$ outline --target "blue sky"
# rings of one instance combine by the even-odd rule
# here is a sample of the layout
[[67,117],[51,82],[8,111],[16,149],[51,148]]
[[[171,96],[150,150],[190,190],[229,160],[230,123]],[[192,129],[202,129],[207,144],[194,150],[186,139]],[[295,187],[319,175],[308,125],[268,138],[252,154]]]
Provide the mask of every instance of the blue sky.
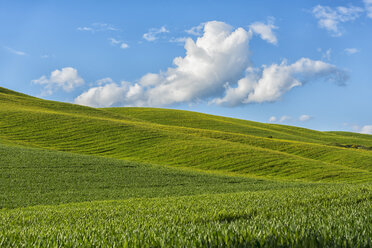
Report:
[[322,1],[218,1],[33,1],[12,1],[2,0],[0,4],[0,86],[46,99],[69,102],[98,107],[121,106],[150,106],[183,109],[258,121],[293,125],[322,130],[341,130],[372,133],[372,0],[350,1],[336,0]]

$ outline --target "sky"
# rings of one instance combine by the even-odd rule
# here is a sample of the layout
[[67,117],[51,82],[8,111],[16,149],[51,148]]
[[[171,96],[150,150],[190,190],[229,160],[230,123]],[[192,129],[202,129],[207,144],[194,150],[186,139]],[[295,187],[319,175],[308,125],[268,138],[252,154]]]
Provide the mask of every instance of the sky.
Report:
[[68,1],[19,1],[0,0],[0,86],[45,99],[74,103],[94,107],[140,106],[180,109],[269,123],[292,125],[325,131],[348,131],[372,134],[372,0],[349,1],[339,0],[306,0],[302,1],[286,0],[256,0],[246,1],[231,0],[127,1]]

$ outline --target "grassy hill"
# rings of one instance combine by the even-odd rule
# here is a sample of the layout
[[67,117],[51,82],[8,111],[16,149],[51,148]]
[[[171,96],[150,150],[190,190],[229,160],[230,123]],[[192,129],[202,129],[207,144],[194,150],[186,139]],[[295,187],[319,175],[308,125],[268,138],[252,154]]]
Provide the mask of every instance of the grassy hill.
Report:
[[111,247],[115,246],[126,247],[372,247],[372,136],[345,132],[322,132],[290,126],[268,124],[185,111],[148,108],[111,108],[99,109],[39,99],[5,89],[0,87],[0,247]]
[[36,148],[27,148],[0,144],[0,208],[12,208],[48,204],[57,204],[74,202],[136,198],[140,197],[145,198],[190,195],[212,193],[223,193],[249,191],[256,191],[285,188],[313,187],[313,185],[294,183],[280,183],[256,179],[201,173],[170,168],[162,166],[125,161],[116,159],[47,150]]
[[[225,173],[229,173],[269,179],[334,182],[339,181],[370,181],[372,177],[372,151],[367,149],[372,146],[372,135],[312,131],[302,128],[280,125],[266,124],[184,111],[146,108],[120,108],[98,109],[43,100],[11,92],[3,89],[0,93],[0,138],[5,142],[35,147],[122,159],[131,161]],[[366,149],[360,149],[341,147],[348,145],[361,145]]]

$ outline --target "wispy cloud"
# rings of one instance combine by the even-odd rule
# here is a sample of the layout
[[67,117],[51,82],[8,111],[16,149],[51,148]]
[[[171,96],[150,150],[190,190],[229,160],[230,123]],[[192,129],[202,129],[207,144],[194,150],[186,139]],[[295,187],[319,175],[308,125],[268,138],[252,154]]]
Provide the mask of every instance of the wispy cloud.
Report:
[[329,61],[331,60],[332,50],[330,47],[328,50],[327,50],[323,53],[322,54],[322,59]]
[[341,6],[333,8],[327,6],[317,5],[312,10],[313,15],[318,19],[318,23],[319,27],[326,29],[331,35],[336,37],[343,35],[343,31],[339,24],[352,21],[358,18],[364,10],[362,8],[353,6],[347,7]]
[[372,18],[372,0],[364,0],[365,7],[367,14],[368,17],[371,18]]
[[12,53],[16,55],[23,56],[29,55],[28,54],[22,51],[16,50],[12,48],[8,47],[4,47],[5,49]]
[[313,118],[312,116],[304,114],[305,115],[301,115],[299,118],[299,121],[304,122],[309,120]]
[[268,121],[271,122],[279,122],[281,123],[290,121],[294,120],[298,121],[305,122],[313,118],[312,116],[303,114],[305,115],[301,115],[298,119],[291,118],[293,117],[286,115],[284,115],[279,118],[278,118],[275,116],[271,116]]
[[93,32],[95,30],[93,28],[89,27],[78,27],[77,30],[82,31],[89,31]]
[[292,120],[292,117],[291,116],[283,115],[285,116],[281,116],[279,120],[279,122],[283,123],[284,122]]
[[351,55],[359,52],[360,51],[356,48],[347,48],[343,50],[346,52],[344,53],[348,53],[346,54]]
[[278,119],[274,116],[271,116],[268,121],[271,122],[276,122],[277,120]]
[[114,38],[109,38],[110,43],[113,45],[117,45],[121,43],[122,42]]
[[202,33],[202,31],[204,27],[205,23],[202,23],[197,26],[195,26],[187,30],[185,30],[185,32],[191,35],[198,36],[200,36]]
[[78,31],[85,31],[94,33],[96,32],[113,31],[119,31],[119,29],[110,24],[104,23],[94,23],[88,26],[84,26],[80,27],[77,28]]
[[109,38],[109,42],[110,40],[111,45],[115,46],[119,46],[120,48],[125,49],[129,48],[129,45],[126,43],[120,40],[113,38]]
[[159,39],[159,35],[171,32],[164,26],[163,26],[159,28],[151,28],[147,33],[143,34],[143,38],[146,40],[151,42],[156,40]]
[[177,37],[179,38],[172,37],[169,41],[169,42],[174,43],[178,43],[182,44],[185,43],[188,38],[186,37]]

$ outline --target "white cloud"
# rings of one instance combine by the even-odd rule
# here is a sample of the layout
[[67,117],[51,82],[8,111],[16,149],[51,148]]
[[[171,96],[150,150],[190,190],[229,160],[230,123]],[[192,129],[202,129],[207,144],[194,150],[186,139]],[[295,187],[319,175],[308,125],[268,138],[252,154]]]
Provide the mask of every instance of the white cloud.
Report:
[[123,83],[117,84],[113,83],[98,87],[94,87],[80,95],[75,101],[79,104],[104,107],[113,106],[163,106],[180,103],[193,103],[203,101],[230,106],[259,102],[275,101],[283,94],[295,86],[299,86],[308,81],[320,78],[328,78],[345,82],[345,74],[334,66],[321,61],[315,61],[303,58],[294,63],[289,65],[284,61],[279,65],[265,66],[261,69],[252,68],[249,59],[249,43],[252,33],[242,28],[234,29],[223,22],[211,21],[204,25],[203,35],[195,40],[188,38],[185,44],[186,55],[182,57],[177,57],[173,60],[174,65],[163,72],[146,74],[135,84]]
[[158,29],[156,28],[151,28],[147,33],[143,34],[143,38],[148,41],[154,41],[158,39],[160,34],[167,33],[169,33],[169,29],[168,31],[165,26],[162,26],[162,27]]
[[77,30],[82,31],[89,31],[93,32],[94,31],[93,28],[87,27],[78,27]]
[[26,56],[28,54],[22,51],[16,50],[9,47],[3,47],[6,49],[10,52],[16,55],[22,56]]
[[283,123],[284,122],[292,120],[292,117],[285,115],[283,116],[279,119],[279,122]]
[[99,86],[103,86],[103,85],[111,83],[111,84],[115,82],[109,77],[105,77],[107,78],[103,78],[96,81],[95,84]]
[[299,121],[304,122],[309,120],[312,119],[312,116],[306,115],[302,115],[299,117]]
[[77,30],[80,31],[86,31],[94,33],[96,32],[113,31],[119,31],[119,29],[110,24],[104,23],[94,23],[89,26],[78,27]]
[[341,22],[342,23],[348,22],[357,19],[364,10],[362,8],[353,6],[347,7],[340,6],[333,8],[326,6],[318,5],[313,8],[312,12],[317,19],[318,19],[318,23],[319,27],[323,28],[329,31],[332,36],[340,36],[344,33],[339,26]]
[[354,132],[366,134],[372,134],[372,125],[368,125],[362,126],[354,125],[353,127],[352,125],[352,130],[353,128]]
[[174,43],[181,43],[181,44],[185,43],[188,38],[186,37],[182,37],[174,38],[174,37],[170,39],[169,42]]
[[249,26],[252,31],[257,34],[260,35],[261,39],[262,39],[272,44],[276,44],[278,43],[277,38],[273,31],[275,29],[279,29],[273,24],[273,20],[269,20],[268,24],[265,24],[261,22],[256,22],[252,24]]
[[365,7],[367,14],[368,17],[371,18],[372,18],[372,0],[364,0]]
[[124,49],[129,48],[129,45],[128,44],[123,42],[120,46],[120,48]]
[[302,58],[289,66],[285,60],[280,64],[273,64],[269,66],[263,66],[262,70],[250,69],[246,71],[246,76],[238,81],[236,87],[226,86],[225,97],[214,99],[214,103],[231,106],[235,106],[240,104],[253,103],[272,102],[277,100],[286,92],[295,87],[301,86],[306,82],[322,78],[342,84],[347,80],[347,75],[342,71],[333,65],[320,61],[316,61],[306,58]]
[[[175,103],[190,102],[196,102],[222,93],[224,84],[229,81],[236,81],[248,65],[249,61],[248,43],[250,38],[250,33],[241,28],[235,30],[230,26],[221,22],[212,21],[206,24],[204,28],[204,35],[195,42],[190,38],[185,43],[186,57],[176,57],[174,60],[175,67],[170,68],[165,72],[157,74],[148,74],[141,78],[138,84],[133,86],[120,87],[132,92],[130,100],[125,93],[122,96],[123,100],[115,104],[134,105],[141,106],[145,105],[150,106],[162,106]],[[84,94],[75,102],[82,103],[82,98],[94,97],[92,94]],[[134,93],[139,94],[137,98],[134,98]],[[90,101],[83,101],[86,103]]]
[[322,54],[322,58],[328,61],[332,60],[331,59],[331,55],[332,51],[333,50],[329,49],[327,50]]
[[271,122],[276,122],[277,120],[278,119],[274,116],[271,116],[268,121]]
[[354,131],[359,133],[366,134],[372,134],[372,125],[367,125],[363,126],[353,125],[352,128]]
[[198,36],[200,36],[202,33],[205,23],[202,23],[197,26],[195,26],[188,30],[185,30],[185,32],[191,35]]
[[[284,115],[282,116],[278,119],[277,117],[273,116],[269,118],[269,122],[276,122],[278,121],[282,123],[284,122],[291,121],[293,118],[292,117],[287,115]],[[299,121],[304,122],[309,120],[313,118],[312,117],[308,115],[301,115],[298,119]]]
[[53,94],[56,90],[61,89],[62,89],[67,92],[69,92],[75,89],[75,88],[84,84],[84,80],[79,76],[77,70],[71,67],[66,67],[59,70],[52,71],[49,78],[48,77],[44,75],[38,79],[34,80],[32,80],[32,83],[43,85],[44,85],[44,90],[43,94],[49,94],[47,95]]
[[123,81],[119,86],[115,83],[109,83],[102,86],[95,87],[90,89],[79,96],[75,99],[75,103],[82,105],[97,107],[103,107],[112,106],[116,104],[126,104],[125,100],[129,92],[130,84]]
[[122,42],[114,38],[109,38],[110,43],[113,45],[117,45],[121,43]]
[[372,134],[372,125],[366,125],[362,127],[361,126],[360,133],[367,134]]
[[344,49],[345,52],[350,55],[354,54],[359,52],[359,50],[355,48],[348,48]]
[[115,46],[119,45],[118,46],[123,49],[129,48],[129,45],[126,43],[120,40],[118,40],[114,38],[109,38],[109,42],[110,40],[111,45]]

